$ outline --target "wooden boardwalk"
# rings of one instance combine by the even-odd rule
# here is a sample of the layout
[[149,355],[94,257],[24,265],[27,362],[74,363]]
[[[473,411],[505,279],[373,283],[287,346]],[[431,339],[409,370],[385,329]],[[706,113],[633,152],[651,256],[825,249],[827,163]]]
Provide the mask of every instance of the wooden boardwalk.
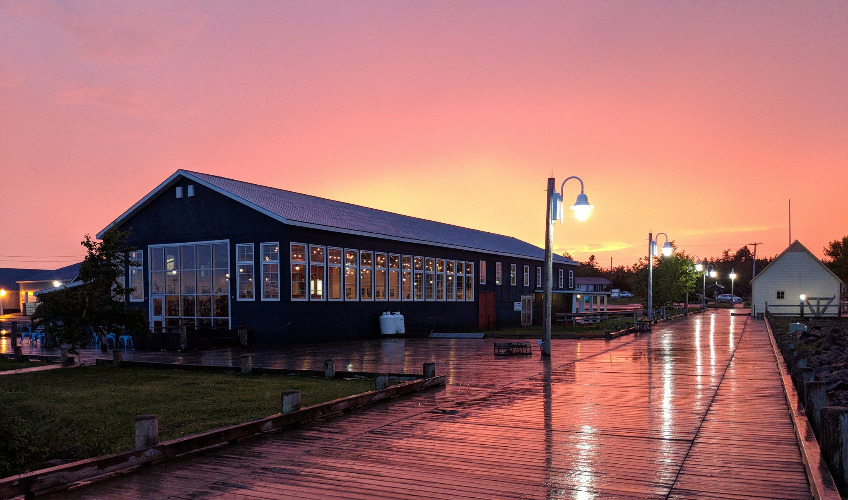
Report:
[[537,350],[532,357],[493,357],[493,340],[395,340],[362,344],[356,353],[347,345],[301,347],[290,353],[257,353],[256,365],[319,369],[328,357],[350,370],[418,371],[424,361],[438,361],[437,371],[449,374],[448,386],[239,444],[201,453],[63,492],[55,498],[158,498],[315,499],[430,498],[437,499],[546,498],[736,498],[801,499],[811,496],[764,323],[747,317],[731,316],[725,309],[654,326],[653,333],[607,341],[554,340],[552,362],[541,359]]

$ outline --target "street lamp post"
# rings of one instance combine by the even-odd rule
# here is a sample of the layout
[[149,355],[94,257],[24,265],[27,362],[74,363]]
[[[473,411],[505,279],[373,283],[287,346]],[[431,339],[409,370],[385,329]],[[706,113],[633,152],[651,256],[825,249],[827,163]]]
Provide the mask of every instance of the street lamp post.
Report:
[[[703,277],[703,284],[702,295],[704,302],[705,307],[706,305],[706,294],[705,289],[706,277],[709,273],[710,278],[715,278],[717,275],[717,273],[712,265],[708,265],[704,270]],[[696,269],[700,265],[702,269],[704,265],[699,262],[696,266]]]
[[731,280],[731,308],[735,307],[734,296],[734,281],[736,277],[736,274],[733,268],[732,268],[730,273],[729,276]]
[[583,181],[578,177],[570,176],[562,182],[559,194],[555,189],[555,178],[548,178],[547,191],[545,261],[545,276],[543,296],[543,339],[541,350],[543,356],[550,356],[551,340],[552,295],[553,281],[553,224],[555,219],[563,220],[562,205],[564,184],[569,180],[576,179],[581,183],[581,192],[577,197],[575,204],[570,207],[579,221],[583,221],[587,218],[594,207],[589,203],[584,191]]
[[664,235],[666,240],[662,248],[662,252],[663,256],[670,256],[673,250],[666,233],[662,232],[657,234],[657,239],[653,240],[653,234],[649,232],[649,252],[648,265],[649,269],[648,286],[648,297],[647,299],[648,319],[653,321],[653,301],[652,280],[653,257],[656,253],[656,245],[658,242],[659,235]]

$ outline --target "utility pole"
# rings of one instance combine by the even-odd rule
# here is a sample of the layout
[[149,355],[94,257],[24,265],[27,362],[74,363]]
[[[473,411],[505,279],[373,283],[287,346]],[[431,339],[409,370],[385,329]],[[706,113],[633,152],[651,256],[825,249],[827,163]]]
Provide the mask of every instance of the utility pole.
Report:
[[756,273],[756,260],[757,246],[763,242],[757,242],[755,243],[750,243],[747,245],[752,245],[754,246],[753,259],[754,260],[753,265],[752,279],[755,277]]

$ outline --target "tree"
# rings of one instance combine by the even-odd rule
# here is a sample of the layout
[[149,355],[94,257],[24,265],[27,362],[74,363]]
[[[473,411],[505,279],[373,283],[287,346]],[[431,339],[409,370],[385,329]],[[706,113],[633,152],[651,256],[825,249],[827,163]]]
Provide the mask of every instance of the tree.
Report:
[[[653,284],[653,306],[663,306],[684,301],[687,293],[695,292],[700,274],[695,271],[692,259],[684,253],[675,252],[669,257],[654,257]],[[641,257],[633,268],[634,272],[632,284],[632,288],[639,291],[642,296],[647,296],[648,278],[648,260]]]
[[35,325],[42,326],[56,343],[70,345],[70,353],[78,353],[78,349],[89,343],[93,332],[101,335],[110,332],[120,335],[126,333],[134,335],[148,335],[149,324],[143,310],[139,308],[127,308],[127,299],[132,289],[123,286],[124,272],[128,265],[138,265],[138,263],[129,261],[128,254],[133,249],[125,246],[127,233],[111,228],[104,233],[101,242],[93,241],[88,234],[81,243],[87,250],[87,254],[80,267],[78,280],[64,288],[41,295],[41,302],[32,318]]
[[848,236],[844,236],[841,240],[835,240],[830,242],[824,249],[824,253],[827,258],[824,262],[826,266],[838,276],[843,282],[848,283]]

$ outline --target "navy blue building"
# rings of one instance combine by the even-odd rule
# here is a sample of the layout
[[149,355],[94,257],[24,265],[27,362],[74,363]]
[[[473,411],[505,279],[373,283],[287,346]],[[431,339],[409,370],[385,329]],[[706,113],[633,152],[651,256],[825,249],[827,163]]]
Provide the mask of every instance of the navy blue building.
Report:
[[[142,265],[127,270],[127,280],[134,290],[128,301],[147,310],[153,330],[189,323],[199,329],[235,328],[244,323],[254,332],[256,343],[290,343],[374,337],[380,333],[379,317],[386,311],[402,313],[407,333],[434,331],[464,331],[541,322],[544,250],[511,237],[411,217],[201,173],[178,170],[97,235],[114,226],[129,233],[128,244],[138,249],[131,257]],[[569,313],[574,286],[574,261],[555,255],[553,311]]]

